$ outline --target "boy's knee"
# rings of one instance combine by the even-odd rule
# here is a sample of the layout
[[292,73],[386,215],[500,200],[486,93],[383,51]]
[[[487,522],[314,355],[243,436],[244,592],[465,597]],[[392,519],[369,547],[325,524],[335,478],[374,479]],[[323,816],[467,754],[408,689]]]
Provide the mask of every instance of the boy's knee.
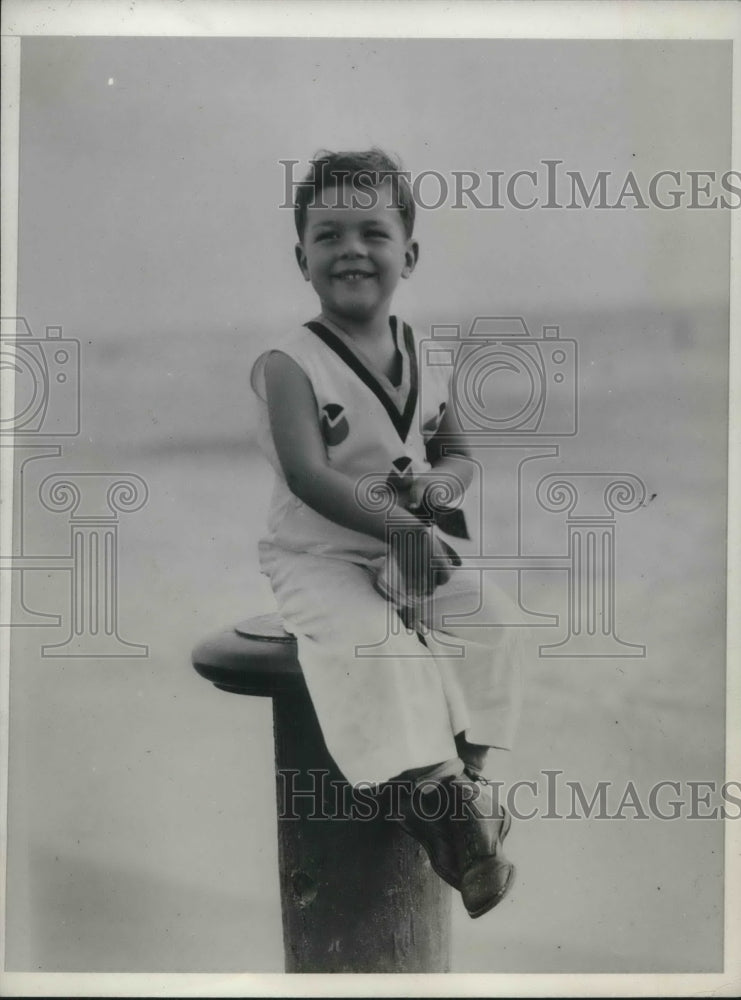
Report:
[[321,638],[322,643],[334,650],[341,653],[353,652],[359,647],[375,647],[380,645],[396,649],[409,644],[410,638],[415,638],[408,634],[395,612],[389,605],[388,611],[382,608],[380,615],[375,609],[364,614],[338,615],[337,620],[331,623]]
[[390,605],[388,613],[377,617],[370,616],[347,624],[347,628],[335,637],[334,647],[338,641],[344,650],[348,650],[357,658],[365,658],[372,656],[407,658],[430,657],[430,652],[415,631],[407,629]]
[[375,655],[402,658],[424,656],[429,654],[415,632],[407,630],[400,622],[392,620],[377,622],[371,627],[366,624],[352,636],[352,648],[356,655]]

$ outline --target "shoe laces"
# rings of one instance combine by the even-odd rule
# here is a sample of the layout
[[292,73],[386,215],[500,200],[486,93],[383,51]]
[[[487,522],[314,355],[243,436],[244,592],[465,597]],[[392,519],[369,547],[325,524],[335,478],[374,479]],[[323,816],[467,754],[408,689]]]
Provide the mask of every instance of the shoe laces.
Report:
[[472,765],[466,764],[464,768],[464,774],[469,780],[482,786],[489,785],[494,786],[495,783],[487,777],[479,770]]
[[464,775],[470,781],[480,786],[484,787],[489,786],[496,789],[496,795],[497,807],[499,811],[499,816],[504,826],[508,814],[506,809],[499,800],[499,787],[497,783],[493,781],[472,765],[466,764],[464,768]]

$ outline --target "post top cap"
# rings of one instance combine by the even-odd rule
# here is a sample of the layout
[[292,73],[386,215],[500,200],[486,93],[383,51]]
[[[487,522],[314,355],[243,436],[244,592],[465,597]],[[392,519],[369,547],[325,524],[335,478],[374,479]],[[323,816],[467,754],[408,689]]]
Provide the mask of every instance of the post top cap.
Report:
[[289,645],[296,645],[295,636],[285,630],[278,615],[274,613],[267,613],[241,621],[234,628],[234,632],[243,637],[260,641],[281,643]]
[[229,692],[271,697],[281,693],[299,693],[306,689],[297,655],[295,637],[285,631],[277,614],[266,614],[242,621],[235,626],[212,635],[198,643],[192,654],[192,663],[197,672],[221,689]]

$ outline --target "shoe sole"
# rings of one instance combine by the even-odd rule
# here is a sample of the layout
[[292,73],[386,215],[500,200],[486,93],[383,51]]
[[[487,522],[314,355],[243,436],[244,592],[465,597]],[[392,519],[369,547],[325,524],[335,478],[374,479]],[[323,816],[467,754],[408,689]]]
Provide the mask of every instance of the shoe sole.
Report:
[[510,867],[510,874],[504,887],[498,894],[475,910],[466,908],[470,917],[474,919],[484,915],[498,905],[505,897],[509,892],[515,882],[516,870],[512,864]]
[[[484,915],[498,905],[505,897],[509,892],[513,885],[515,880],[516,872],[514,865],[510,865],[510,873],[506,883],[503,889],[491,899],[475,910],[472,910],[466,907],[469,916],[474,919]],[[510,812],[505,812],[505,816],[499,838],[500,846],[506,838],[510,830],[512,822],[512,818]]]

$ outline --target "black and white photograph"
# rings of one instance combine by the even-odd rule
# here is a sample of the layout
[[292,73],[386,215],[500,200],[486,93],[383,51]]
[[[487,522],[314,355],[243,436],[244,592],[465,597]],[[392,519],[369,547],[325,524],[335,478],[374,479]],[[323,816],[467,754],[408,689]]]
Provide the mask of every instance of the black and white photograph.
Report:
[[741,182],[738,133],[740,12],[735,3],[439,2],[432,0],[14,3],[3,8],[0,672],[4,932],[1,992],[12,996],[478,995],[541,996],[736,995],[741,977],[738,557],[739,230]]

